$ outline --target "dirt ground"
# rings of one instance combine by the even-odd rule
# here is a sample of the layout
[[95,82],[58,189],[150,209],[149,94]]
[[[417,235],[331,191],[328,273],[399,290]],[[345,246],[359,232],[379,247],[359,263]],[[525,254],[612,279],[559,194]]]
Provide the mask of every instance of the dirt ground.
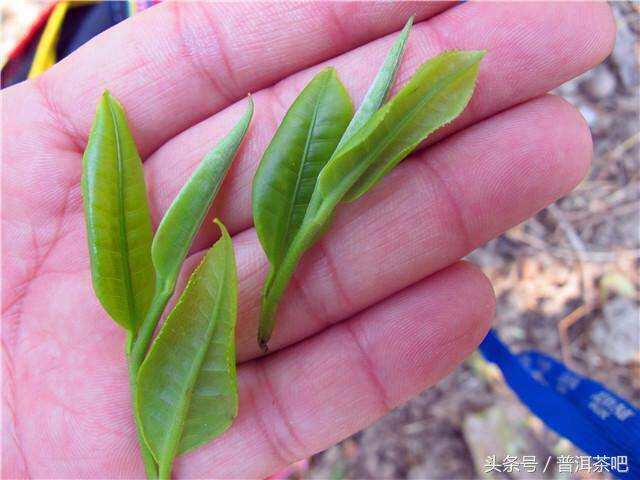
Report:
[[[572,194],[472,253],[468,258],[481,266],[493,282],[498,300],[496,327],[502,339],[515,350],[537,349],[562,360],[580,373],[596,379],[636,405],[640,404],[640,314],[638,305],[640,240],[640,71],[638,67],[640,28],[640,3],[618,2],[612,3],[618,27],[615,51],[601,66],[560,87],[555,93],[563,96],[579,108],[589,124],[594,138],[594,158],[590,175]],[[567,441],[558,437],[527,411],[502,380],[500,372],[476,354],[447,378],[362,432],[294,467],[280,478],[340,479],[345,478],[417,479],[494,478],[483,474],[486,455],[535,455],[542,458],[564,455],[584,455]],[[35,1],[3,1],[0,5],[2,17],[2,58],[42,7]],[[510,473],[511,478],[583,478],[580,474],[562,475],[554,472],[553,464],[546,474]]]

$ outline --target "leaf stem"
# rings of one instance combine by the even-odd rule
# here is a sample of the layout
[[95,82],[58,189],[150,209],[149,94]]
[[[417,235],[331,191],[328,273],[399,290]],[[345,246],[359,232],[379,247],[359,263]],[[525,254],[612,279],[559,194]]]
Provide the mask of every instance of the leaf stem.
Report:
[[137,374],[139,367],[133,366],[132,357],[128,357],[129,363],[129,371],[130,389],[136,427],[136,431],[140,448],[140,451],[144,465],[147,478],[153,480],[158,478],[158,471],[155,459],[154,458],[143,437],[139,416],[136,407],[135,408],[137,391]]
[[154,295],[146,315],[135,339],[127,338],[127,353],[132,404],[141,454],[144,463],[146,474],[149,479],[158,479],[158,468],[155,460],[143,436],[142,432],[141,423],[136,401],[137,393],[137,380],[138,372],[147,352],[154,331],[168,301],[171,295],[171,290],[164,289],[162,284],[157,283]]
[[[275,268],[271,266],[263,291],[258,337],[259,346],[265,353],[268,349],[268,342],[275,326],[278,304],[292,276],[301,257],[316,241],[330,222],[334,208],[339,202],[341,197],[331,196],[315,203],[312,199],[314,206],[319,205],[312,219],[305,219],[300,229],[296,234],[282,262]],[[320,199],[314,192],[312,198]]]
[[136,367],[136,373],[145,357],[151,341],[153,333],[168,301],[172,293],[173,288],[165,288],[165,284],[157,283],[153,298],[142,324],[139,329],[132,348],[131,355],[132,364]]
[[159,480],[171,480],[171,473],[173,461],[173,457],[168,456],[163,458],[163,461],[159,465],[159,477],[158,475]]

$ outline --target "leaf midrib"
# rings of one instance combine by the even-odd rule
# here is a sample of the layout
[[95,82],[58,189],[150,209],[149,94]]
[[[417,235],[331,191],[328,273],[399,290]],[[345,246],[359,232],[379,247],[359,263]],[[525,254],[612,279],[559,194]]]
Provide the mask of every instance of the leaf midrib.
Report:
[[106,100],[113,123],[116,146],[116,152],[118,175],[118,208],[119,230],[119,238],[121,265],[124,273],[123,277],[124,281],[129,315],[129,329],[135,330],[136,317],[135,302],[133,294],[133,287],[131,279],[131,268],[129,260],[129,244],[126,229],[125,195],[124,174],[124,162],[122,156],[122,146],[119,131],[119,124],[110,99]]
[[281,245],[278,257],[281,261],[283,256],[282,253],[288,246],[290,242],[286,241],[288,237],[292,222],[294,209],[300,186],[302,175],[308,154],[312,136],[315,126],[320,105],[328,84],[330,77],[329,75],[322,85],[322,88],[317,96],[311,121],[308,131],[302,158],[300,162],[293,195],[290,204],[283,236],[283,241]]
[[[224,252],[224,270],[216,294],[214,311],[212,313],[213,321],[208,322],[207,330],[205,336],[207,340],[204,342],[203,347],[198,353],[195,361],[187,376],[187,388],[185,394],[182,399],[178,404],[177,413],[171,426],[170,433],[163,449],[171,462],[179,448],[184,428],[185,421],[187,417],[195,384],[205,357],[210,345],[219,314],[225,281],[228,275],[229,261],[227,249],[225,245]],[[207,278],[200,278],[199,281],[205,281]],[[161,463],[163,459],[158,459]]]

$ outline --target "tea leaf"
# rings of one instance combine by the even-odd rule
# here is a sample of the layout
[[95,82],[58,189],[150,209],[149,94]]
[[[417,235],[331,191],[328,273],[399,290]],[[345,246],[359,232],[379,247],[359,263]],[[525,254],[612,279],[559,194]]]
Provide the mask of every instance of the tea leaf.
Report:
[[173,293],[178,273],[191,245],[192,241],[220,187],[226,173],[247,131],[253,112],[253,102],[250,97],[246,112],[233,128],[204,159],[178,194],[163,218],[155,235],[152,246],[152,259],[156,272],[156,288],[148,312],[140,328],[132,349],[132,364],[140,366],[147,352],[153,333],[169,299]]
[[354,200],[366,192],[400,161],[408,155],[432,132],[456,118],[465,108],[474,90],[479,64],[485,52],[446,52],[424,63],[397,95],[380,109],[336,152],[320,172],[305,219],[289,246],[279,268],[268,277],[263,294],[259,334],[259,343],[264,350],[275,325],[278,304],[302,255],[329,226],[335,207],[343,200]]
[[353,114],[353,107],[346,91],[332,68],[327,68],[318,73],[303,90],[291,106],[263,156],[253,181],[253,213],[255,227],[261,243],[272,266],[277,267],[303,220],[319,172],[331,156]]
[[154,273],[151,257],[152,230],[141,161],[122,108],[118,101],[105,91],[98,106],[93,125],[83,157],[82,189],[93,285],[97,298],[112,319],[134,335],[147,310],[153,293]]
[[177,304],[168,317],[139,371],[136,402],[145,440],[160,466],[160,478],[169,478],[173,458],[207,442],[227,429],[236,415],[238,404],[235,358],[235,329],[237,306],[237,276],[232,241],[223,224],[216,220],[222,232],[221,237],[207,253],[191,277]]
[[394,42],[383,64],[378,72],[346,130],[343,135],[336,149],[338,151],[373,115],[383,104],[393,84],[413,22],[415,16],[411,16]]
[[230,132],[203,159],[188,181],[180,191],[163,217],[154,237],[152,247],[152,259],[159,282],[165,290],[173,291],[178,274],[194,237],[203,221],[212,201],[220,189],[222,182],[247,131],[253,112],[253,100],[249,98],[246,112]]
[[353,201],[370,189],[389,171],[408,155],[432,132],[455,119],[467,105],[473,92],[480,62],[486,52],[480,51],[450,51],[442,54],[424,63],[396,96],[374,115],[327,165],[319,176],[318,185],[323,197],[336,196],[345,201]]
[[[377,74],[342,137],[332,156],[336,154],[351,138],[375,113],[383,104],[393,84],[415,16],[411,16],[394,42]],[[315,215],[322,200],[321,195],[318,189],[314,189],[303,223]]]

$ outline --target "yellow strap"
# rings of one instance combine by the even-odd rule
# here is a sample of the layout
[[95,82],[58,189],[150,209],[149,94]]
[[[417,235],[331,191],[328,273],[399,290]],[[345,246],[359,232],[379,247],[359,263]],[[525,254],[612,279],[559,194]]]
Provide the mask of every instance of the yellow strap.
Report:
[[45,27],[38,43],[31,67],[28,76],[30,78],[37,76],[56,63],[56,46],[64,19],[68,9],[70,1],[62,1],[57,3],[48,19]]

